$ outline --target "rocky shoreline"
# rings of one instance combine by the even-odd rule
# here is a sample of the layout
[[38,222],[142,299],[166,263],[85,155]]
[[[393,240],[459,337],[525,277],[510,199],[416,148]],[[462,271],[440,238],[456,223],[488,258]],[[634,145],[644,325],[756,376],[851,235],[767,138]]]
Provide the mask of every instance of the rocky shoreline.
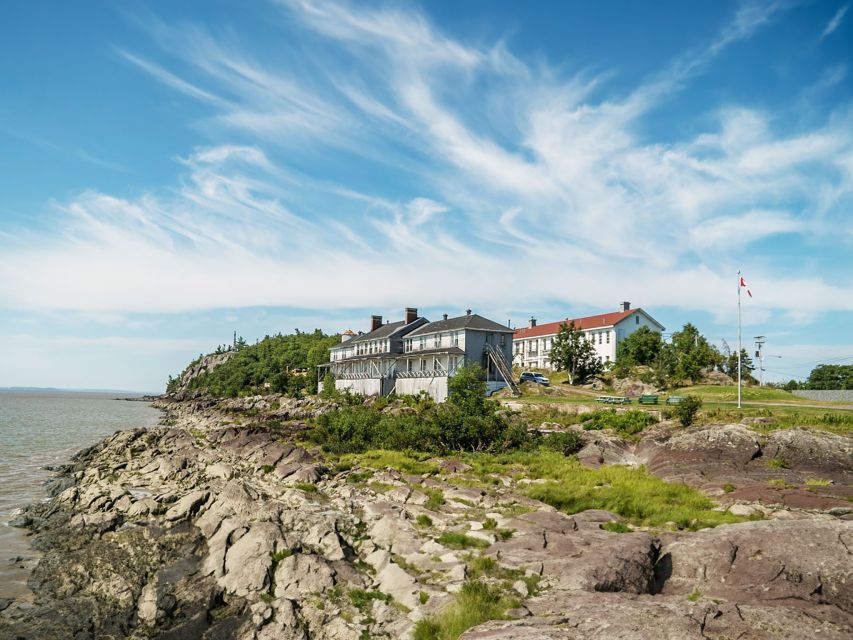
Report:
[[[632,443],[603,432],[581,432],[586,444],[578,456],[586,464],[645,464],[654,475],[698,487],[735,512],[759,514],[764,519],[691,532],[637,530],[620,534],[601,528],[622,518],[599,510],[568,515],[523,495],[513,478],[497,477],[488,489],[470,484],[460,460],[436,460],[440,475],[331,465],[318,450],[298,444],[304,421],[336,406],[324,400],[267,397],[224,401],[199,398],[163,403],[167,425],[118,433],[81,452],[51,480],[51,501],[27,508],[15,524],[27,527],[42,558],[29,579],[35,602],[11,602],[0,615],[0,638],[64,638],[350,639],[411,637],[416,621],[442,611],[473,576],[499,587],[518,601],[505,620],[489,621],[465,632],[464,639],[603,638],[849,638],[853,633],[853,445],[849,438],[801,430],[781,430],[760,434],[743,425],[717,425],[679,429],[662,423]],[[786,469],[768,468],[767,459],[785,460]],[[802,489],[809,478],[820,478],[824,484]],[[769,469],[783,482],[768,486]]]

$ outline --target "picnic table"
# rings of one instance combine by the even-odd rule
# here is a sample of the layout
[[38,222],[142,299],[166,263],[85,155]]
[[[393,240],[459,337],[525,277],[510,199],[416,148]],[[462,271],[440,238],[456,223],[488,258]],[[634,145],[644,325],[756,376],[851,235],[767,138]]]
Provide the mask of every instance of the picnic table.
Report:
[[626,397],[601,395],[597,397],[597,401],[602,403],[609,404],[631,404],[631,399]]

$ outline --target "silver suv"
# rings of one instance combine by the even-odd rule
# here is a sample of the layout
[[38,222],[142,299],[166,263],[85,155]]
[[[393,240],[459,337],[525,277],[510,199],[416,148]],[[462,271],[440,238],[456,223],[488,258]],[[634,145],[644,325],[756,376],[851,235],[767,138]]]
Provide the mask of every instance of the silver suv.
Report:
[[532,372],[523,372],[520,377],[519,383],[528,382],[532,382],[546,386],[550,386],[550,381],[547,377],[540,373]]

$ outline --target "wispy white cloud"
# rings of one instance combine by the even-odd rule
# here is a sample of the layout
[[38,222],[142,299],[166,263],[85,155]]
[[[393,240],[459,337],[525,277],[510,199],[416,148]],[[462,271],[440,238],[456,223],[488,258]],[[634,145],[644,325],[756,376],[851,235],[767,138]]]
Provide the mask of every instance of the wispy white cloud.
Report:
[[[547,300],[610,307],[615,296],[653,306],[676,306],[726,315],[732,277],[753,243],[776,233],[815,239],[828,228],[850,231],[843,205],[853,194],[853,135],[846,115],[835,115],[819,126],[781,133],[772,114],[736,105],[710,107],[703,133],[661,142],[643,133],[644,119],[705,70],[725,51],[773,22],[778,5],[745,5],[717,37],[625,91],[607,95],[608,74],[567,74],[544,63],[527,64],[500,44],[471,44],[449,38],[416,11],[294,1],[280,3],[287,16],[307,27],[353,71],[343,75],[338,64],[327,69],[321,56],[306,71],[251,55],[237,39],[216,38],[196,27],[150,26],[164,53],[181,71],[122,50],[120,54],[159,82],[209,105],[208,132],[223,143],[199,149],[180,162],[179,186],[130,198],[87,190],[55,210],[58,234],[33,245],[0,247],[0,300],[8,307],[167,312],[261,305],[300,307],[397,307],[403,299],[422,305],[469,304],[503,313]],[[853,283],[844,278],[791,277],[760,258],[751,273],[767,309],[813,314],[826,309],[853,310]],[[325,179],[322,163],[335,161],[337,149],[354,155],[352,176]],[[314,171],[294,168],[292,145],[317,160]],[[384,187],[362,173],[389,176]]]
[[822,40],[834,32],[841,24],[851,5],[847,4],[840,8],[839,8],[827,24],[820,36],[819,40]]

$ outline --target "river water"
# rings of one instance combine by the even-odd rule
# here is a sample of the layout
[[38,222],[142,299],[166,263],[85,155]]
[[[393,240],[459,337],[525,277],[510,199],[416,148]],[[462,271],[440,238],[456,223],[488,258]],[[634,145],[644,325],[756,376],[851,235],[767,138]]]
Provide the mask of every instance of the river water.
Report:
[[27,594],[26,579],[37,554],[30,548],[26,532],[9,526],[9,522],[24,505],[47,498],[43,483],[52,474],[43,467],[65,463],[76,452],[119,430],[157,425],[161,413],[145,402],[118,400],[112,395],[92,393],[12,392],[0,390],[0,598],[17,597]]

